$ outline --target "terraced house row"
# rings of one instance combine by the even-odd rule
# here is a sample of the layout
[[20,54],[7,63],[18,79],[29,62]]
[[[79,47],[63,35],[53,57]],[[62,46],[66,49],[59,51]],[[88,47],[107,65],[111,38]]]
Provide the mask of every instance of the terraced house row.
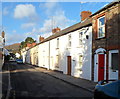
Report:
[[53,34],[49,37],[45,39],[42,37],[40,37],[41,42],[35,46],[30,48],[26,50],[22,50],[21,52],[23,57],[24,62],[34,65],[53,70],[61,71],[62,73],[81,78],[94,81],[96,82],[105,79],[120,79],[120,34],[119,30],[120,22],[120,9],[120,0],[116,1],[118,2],[113,2],[107,5],[92,15],[90,11],[82,11],[81,14],[81,22],[78,23],[63,30],[60,30],[58,27],[52,30]]

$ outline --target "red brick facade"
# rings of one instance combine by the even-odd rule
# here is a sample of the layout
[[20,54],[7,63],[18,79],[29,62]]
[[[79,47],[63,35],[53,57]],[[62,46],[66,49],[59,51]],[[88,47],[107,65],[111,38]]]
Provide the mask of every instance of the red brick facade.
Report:
[[[108,79],[109,75],[108,71],[109,63],[108,65],[109,50],[119,50],[119,61],[120,59],[120,34],[119,29],[120,31],[119,27],[120,29],[120,11],[117,9],[120,9],[120,4],[118,3],[104,10],[93,16],[92,17],[93,21],[92,19],[93,31],[93,38],[92,43],[93,41],[92,48],[92,60],[93,58],[92,62],[93,66],[92,64],[92,80],[94,80],[94,54],[97,49],[102,48],[106,50],[106,54],[105,52],[106,56],[106,79]],[[101,38],[98,38],[98,18],[103,16],[104,16],[105,16],[105,37]],[[120,60],[119,62],[119,80],[120,78]]]

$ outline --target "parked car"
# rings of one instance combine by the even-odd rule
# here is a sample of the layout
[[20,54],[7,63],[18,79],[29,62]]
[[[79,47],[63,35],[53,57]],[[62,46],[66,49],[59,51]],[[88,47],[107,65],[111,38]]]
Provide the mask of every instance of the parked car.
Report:
[[94,95],[94,99],[99,99],[100,97],[100,99],[104,98],[111,99],[120,99],[120,80],[102,80],[104,81],[99,81],[97,85],[95,86]]
[[22,64],[23,62],[23,60],[21,59],[17,59],[16,61],[18,64]]

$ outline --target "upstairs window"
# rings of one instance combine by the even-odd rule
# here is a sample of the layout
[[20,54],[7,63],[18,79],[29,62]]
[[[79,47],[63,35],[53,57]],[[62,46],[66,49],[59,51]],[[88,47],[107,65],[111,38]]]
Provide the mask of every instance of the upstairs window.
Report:
[[80,32],[79,35],[79,45],[82,45],[82,38],[83,32]]
[[68,47],[71,47],[71,35],[72,34],[68,35]]
[[104,17],[100,17],[98,20],[98,38],[101,38],[105,37],[105,17],[103,16]]
[[57,48],[59,48],[59,38],[57,38]]

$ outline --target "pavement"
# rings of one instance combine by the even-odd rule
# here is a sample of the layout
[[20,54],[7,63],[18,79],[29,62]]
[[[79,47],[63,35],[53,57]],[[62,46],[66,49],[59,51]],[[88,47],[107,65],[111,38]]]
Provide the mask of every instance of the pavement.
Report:
[[46,68],[38,67],[32,65],[26,64],[29,66],[39,71],[49,75],[53,77],[61,80],[72,85],[79,87],[88,91],[93,92],[94,90],[94,88],[97,83],[95,83],[95,82],[80,78],[78,78],[68,75],[55,71],[51,70],[47,70]]

